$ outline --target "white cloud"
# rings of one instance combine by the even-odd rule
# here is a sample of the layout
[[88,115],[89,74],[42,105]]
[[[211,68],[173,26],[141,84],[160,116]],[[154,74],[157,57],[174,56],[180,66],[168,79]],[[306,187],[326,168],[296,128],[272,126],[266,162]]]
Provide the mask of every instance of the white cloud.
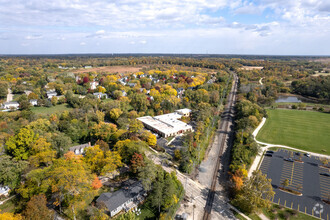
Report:
[[41,35],[29,35],[24,38],[27,40],[34,40],[41,39],[44,37]]
[[[133,44],[144,44],[143,48],[149,48],[150,52],[165,52],[170,49],[170,44],[174,44],[173,51],[182,52],[190,52],[192,46],[198,48],[203,48],[212,43],[216,44],[211,48],[218,48],[217,53],[227,53],[235,49],[236,53],[240,53],[239,47],[242,51],[249,50],[252,54],[260,48],[264,49],[271,48],[274,42],[279,42],[274,51],[285,51],[280,47],[292,48],[289,44],[297,46],[296,51],[300,51],[302,47],[296,44],[306,42],[316,47],[324,45],[315,49],[308,47],[313,54],[318,49],[322,51],[330,50],[329,40],[325,40],[330,34],[330,4],[328,0],[183,0],[110,0],[55,0],[49,1],[31,0],[27,1],[19,0],[12,1],[6,0],[0,0],[0,46],[11,45],[22,45],[27,41],[34,45],[50,42],[66,45],[65,49],[76,46],[72,50],[83,48],[87,51],[99,43],[101,49],[107,49],[124,48],[125,44],[131,50]],[[215,45],[222,40],[231,47],[219,48]],[[245,36],[252,42],[245,42]],[[151,47],[159,44],[159,48]],[[9,50],[14,47],[5,47]],[[250,45],[242,44],[241,41]]]

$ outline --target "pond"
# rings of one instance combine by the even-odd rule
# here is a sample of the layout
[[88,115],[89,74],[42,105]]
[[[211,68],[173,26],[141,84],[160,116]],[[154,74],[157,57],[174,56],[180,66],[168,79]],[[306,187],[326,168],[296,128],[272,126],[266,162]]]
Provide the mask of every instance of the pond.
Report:
[[279,96],[276,100],[275,102],[278,103],[298,103],[303,102],[300,99],[295,96]]

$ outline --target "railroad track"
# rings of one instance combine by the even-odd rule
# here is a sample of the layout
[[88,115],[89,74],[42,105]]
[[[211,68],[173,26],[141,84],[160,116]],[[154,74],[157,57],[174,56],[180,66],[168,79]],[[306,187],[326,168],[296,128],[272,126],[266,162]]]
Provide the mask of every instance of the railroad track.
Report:
[[223,123],[220,124],[220,131],[223,131],[223,134],[222,139],[220,143],[220,148],[219,153],[217,157],[216,165],[214,171],[213,177],[209,191],[206,203],[204,210],[203,220],[209,220],[211,216],[211,213],[214,199],[215,195],[215,190],[217,182],[219,171],[221,159],[224,149],[226,140],[230,129],[229,126],[229,121],[230,123],[232,117],[237,88],[237,82],[238,80],[236,75],[234,73],[234,84],[232,87],[226,107],[224,113],[223,113],[221,118],[222,118]]

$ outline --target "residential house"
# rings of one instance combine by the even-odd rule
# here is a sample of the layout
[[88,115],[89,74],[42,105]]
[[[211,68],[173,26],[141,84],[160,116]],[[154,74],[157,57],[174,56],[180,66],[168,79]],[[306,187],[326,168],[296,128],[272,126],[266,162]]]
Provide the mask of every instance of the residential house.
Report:
[[83,155],[85,151],[86,148],[91,147],[91,143],[90,142],[85,144],[74,146],[69,148],[69,151],[71,151],[75,153],[77,155]]
[[2,107],[5,109],[18,109],[19,107],[19,103],[15,101],[10,101],[12,102],[7,102],[3,103]]
[[99,84],[99,82],[93,81],[94,82],[90,82],[90,88],[93,90],[95,90]]
[[50,99],[52,99],[52,97],[57,96],[57,93],[54,91],[50,91],[45,94],[47,94],[47,98]]
[[96,201],[97,205],[100,207],[104,206],[107,210],[107,214],[109,214],[111,218],[122,211],[126,212],[132,209],[137,207],[141,202],[143,202],[146,196],[146,193],[141,183],[142,182],[136,182],[132,183],[132,181],[127,181],[127,183],[122,188],[118,190],[113,193],[102,193]]
[[84,66],[85,69],[89,69],[93,67],[91,66]]
[[36,106],[37,104],[37,99],[32,99],[29,101],[32,106]]
[[131,87],[135,87],[136,83],[128,83],[127,85]]
[[104,99],[102,98],[107,99],[108,97],[108,95],[104,93],[98,92],[97,93],[93,93],[93,95],[97,97],[99,99]]
[[0,185],[0,196],[8,196],[9,194],[10,188],[8,186],[4,186]]

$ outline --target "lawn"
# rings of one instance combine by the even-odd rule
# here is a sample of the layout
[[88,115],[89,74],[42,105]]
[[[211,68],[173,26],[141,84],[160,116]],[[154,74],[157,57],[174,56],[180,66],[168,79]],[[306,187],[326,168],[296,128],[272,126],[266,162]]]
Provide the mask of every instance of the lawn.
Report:
[[275,204],[274,203],[270,209],[263,209],[263,214],[269,218],[271,220],[276,219],[285,220],[283,219],[300,220],[313,220],[318,219],[300,212],[279,206]]
[[274,144],[284,145],[308,151],[330,155],[330,137],[329,133],[330,129],[330,114],[310,111],[309,111],[278,109],[269,109],[267,112],[269,117],[267,119],[265,124],[257,135],[256,139],[259,141]]
[[58,105],[50,107],[32,107],[31,110],[33,112],[36,114],[40,114],[44,115],[63,112],[63,111],[68,110],[68,111],[72,109],[73,108],[68,107],[68,105],[66,104],[62,104]]

